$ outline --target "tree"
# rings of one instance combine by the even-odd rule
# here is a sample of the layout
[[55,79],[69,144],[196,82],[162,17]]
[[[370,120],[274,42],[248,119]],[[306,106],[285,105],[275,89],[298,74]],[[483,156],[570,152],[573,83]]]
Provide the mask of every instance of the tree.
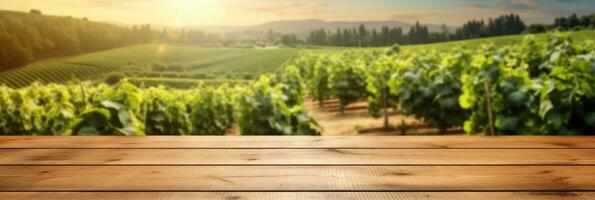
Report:
[[153,39],[153,35],[149,25],[143,27],[143,33],[127,28],[101,23],[97,23],[82,19],[77,19],[66,17],[55,17],[43,16],[39,10],[32,9],[29,14],[13,12],[0,11],[0,14],[4,17],[0,17],[0,38],[1,42],[0,49],[0,71],[3,70],[28,64],[37,60],[58,56],[66,56],[81,53],[109,49],[122,46],[147,42]]
[[271,29],[269,29],[266,36],[268,42],[273,42],[277,39],[276,38],[274,31]]
[[361,24],[358,29],[357,35],[358,39],[358,46],[362,47],[363,46],[368,46],[368,32],[364,25],[365,24]]
[[341,28],[337,28],[334,38],[336,38],[333,41],[333,45],[339,46],[343,46],[344,45],[343,40],[343,34]]
[[568,19],[568,25],[567,23],[568,27],[566,28],[570,29],[580,26],[580,22],[578,16],[577,17],[576,13],[573,13]]
[[39,10],[35,9],[31,9],[30,12],[31,14],[38,15],[42,15],[42,12]]
[[380,35],[381,45],[384,46],[388,45],[392,45],[390,32],[390,28],[387,26],[383,26],[381,29]]
[[441,41],[449,41],[450,39],[451,34],[450,30],[446,24],[442,24],[440,28],[441,32],[441,36],[443,37]]
[[428,29],[427,26],[423,26],[418,22],[416,22],[415,26],[412,26],[409,33],[409,44],[419,44],[426,43],[430,42],[430,34]]
[[533,24],[529,26],[526,30],[527,33],[542,33],[547,31],[548,29],[549,28],[542,24]]
[[308,37],[307,42],[308,44],[319,45],[326,45],[327,43],[328,36],[327,35],[327,31],[324,29],[318,29],[320,30],[315,30],[311,31],[309,38]]
[[343,45],[341,46],[352,46],[351,41],[352,41],[352,37],[353,37],[350,31],[348,30],[350,29],[344,29],[343,35],[342,42]]
[[298,43],[299,45],[299,40],[295,34],[285,34],[283,35],[282,36],[281,43],[287,46],[295,47]]

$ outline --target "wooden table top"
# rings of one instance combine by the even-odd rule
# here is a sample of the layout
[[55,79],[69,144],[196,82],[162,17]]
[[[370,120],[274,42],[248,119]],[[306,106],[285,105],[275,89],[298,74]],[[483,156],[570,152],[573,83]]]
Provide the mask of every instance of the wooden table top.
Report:
[[58,137],[2,136],[0,140],[0,199],[41,199],[45,200],[62,199],[173,199],[252,199],[256,200],[281,199],[523,199],[595,199],[595,137],[577,137],[510,136],[490,137],[458,136],[402,136],[274,137],[264,136],[242,137],[218,137],[214,136],[196,137],[171,136],[155,137]]

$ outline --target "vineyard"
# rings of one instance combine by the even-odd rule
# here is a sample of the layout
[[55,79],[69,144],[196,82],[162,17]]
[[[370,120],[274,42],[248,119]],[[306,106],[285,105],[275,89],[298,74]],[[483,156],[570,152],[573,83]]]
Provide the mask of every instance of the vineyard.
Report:
[[[396,46],[385,51],[364,51],[322,55],[318,54],[304,55],[294,61],[295,65],[299,66],[312,97],[322,104],[326,99],[335,98],[339,100],[342,112],[344,107],[361,99],[368,99],[369,113],[375,117],[388,116],[388,109],[395,109],[417,118],[445,133],[450,128],[461,128],[469,134],[574,134],[595,133],[595,43],[588,41],[575,43],[569,35],[558,35],[542,41],[528,35],[519,45],[509,45],[498,48],[488,44],[476,49],[467,49],[461,48],[448,51],[401,51],[400,47]],[[390,122],[385,122],[386,129]]]
[[[431,50],[440,51],[452,51],[453,48],[458,47],[473,50],[479,49],[485,44],[490,44],[495,48],[500,48],[521,43],[525,40],[524,35],[512,35],[510,36],[504,36],[485,38],[464,40],[430,44],[409,45],[401,46],[401,50],[405,52],[414,51],[427,51]],[[333,55],[340,54],[351,51],[355,48],[339,47],[320,47],[314,46],[307,51],[318,54],[329,54]],[[592,40],[595,34],[595,30],[583,30],[579,31],[574,31],[564,32],[564,34],[568,34],[574,40],[578,42]],[[546,42],[548,41],[551,33],[544,33],[542,34],[534,34],[534,39],[541,42]],[[359,48],[359,50],[370,51],[375,51],[384,50],[384,48]]]
[[[171,78],[182,90],[158,86],[169,77],[153,78],[134,78],[112,85],[85,82],[81,84],[35,84],[20,88],[0,86],[0,134],[73,135],[102,134],[133,135],[223,135],[238,127],[243,135],[316,135],[324,132],[305,107],[305,99],[314,99],[322,108],[329,99],[338,100],[340,114],[351,104],[367,99],[368,114],[376,118],[385,117],[384,128],[388,130],[395,122],[390,122],[388,116],[391,110],[415,117],[443,134],[452,129],[463,130],[469,134],[595,134],[595,42],[565,34],[545,36],[528,36],[516,45],[498,46],[488,43],[472,48],[459,47],[448,50],[414,50],[397,46],[386,49],[338,50],[331,53],[319,53],[315,50],[303,51],[273,74],[262,75],[254,81],[231,80],[227,83],[210,84],[189,79]],[[248,54],[246,62],[260,63]],[[229,69],[239,71],[238,65],[232,64]]]
[[282,81],[278,81],[271,76],[264,76],[247,87],[211,86],[201,86],[188,90],[174,90],[161,87],[139,88],[125,81],[113,86],[102,84],[94,86],[87,82],[76,85],[62,85],[52,84],[44,86],[37,83],[27,87],[16,89],[0,86],[0,135],[21,135],[25,134],[44,135],[128,135],[223,135],[227,133],[234,122],[238,122],[242,135],[257,135],[270,134],[274,135],[319,134],[318,126],[314,120],[309,117],[303,105],[302,94],[298,93],[292,96],[284,96],[284,91],[301,91],[299,84],[287,84]]
[[[67,84],[82,81],[88,81],[100,82],[112,76],[123,78],[128,77],[135,77],[139,86],[143,79],[149,79],[147,84],[152,85],[162,84],[174,87],[179,85],[187,86],[183,83],[177,83],[175,79],[183,79],[206,80],[205,82],[216,83],[210,79],[222,79],[218,82],[224,79],[255,79],[260,74],[273,72],[298,51],[291,49],[251,49],[229,48],[213,48],[169,45],[140,45],[94,53],[37,62],[25,67],[0,74],[0,83],[13,87],[24,87],[34,82]],[[159,79],[163,81],[156,84]]]

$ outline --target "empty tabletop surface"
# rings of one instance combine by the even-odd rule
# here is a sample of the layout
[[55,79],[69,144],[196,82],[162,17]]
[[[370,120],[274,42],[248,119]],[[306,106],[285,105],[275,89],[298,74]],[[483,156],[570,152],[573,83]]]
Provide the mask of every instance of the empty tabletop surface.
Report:
[[195,136],[121,137],[99,136],[77,137],[25,136],[1,136],[0,141],[0,199],[218,199],[428,199],[595,199],[595,137],[500,136],[496,137],[452,136],[342,136],[332,137],[286,136],[251,136],[237,137]]

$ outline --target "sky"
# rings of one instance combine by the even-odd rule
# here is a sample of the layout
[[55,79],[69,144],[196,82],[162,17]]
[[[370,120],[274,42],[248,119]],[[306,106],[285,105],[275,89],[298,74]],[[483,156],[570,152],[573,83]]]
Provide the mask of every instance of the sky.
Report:
[[79,18],[86,17],[93,21],[116,22],[126,24],[148,24],[172,26],[178,27],[208,25],[243,26],[254,25],[271,21],[284,20],[317,19],[332,21],[392,20],[408,22],[420,21],[425,24],[445,24],[453,26],[459,26],[467,20],[496,17],[501,14],[513,12],[520,15],[528,23],[551,23],[555,17],[569,15],[573,13],[584,14],[595,13],[595,0],[240,0],[0,0],[0,10],[7,10],[28,11],[32,9],[40,9],[44,14],[57,15],[66,15]]

